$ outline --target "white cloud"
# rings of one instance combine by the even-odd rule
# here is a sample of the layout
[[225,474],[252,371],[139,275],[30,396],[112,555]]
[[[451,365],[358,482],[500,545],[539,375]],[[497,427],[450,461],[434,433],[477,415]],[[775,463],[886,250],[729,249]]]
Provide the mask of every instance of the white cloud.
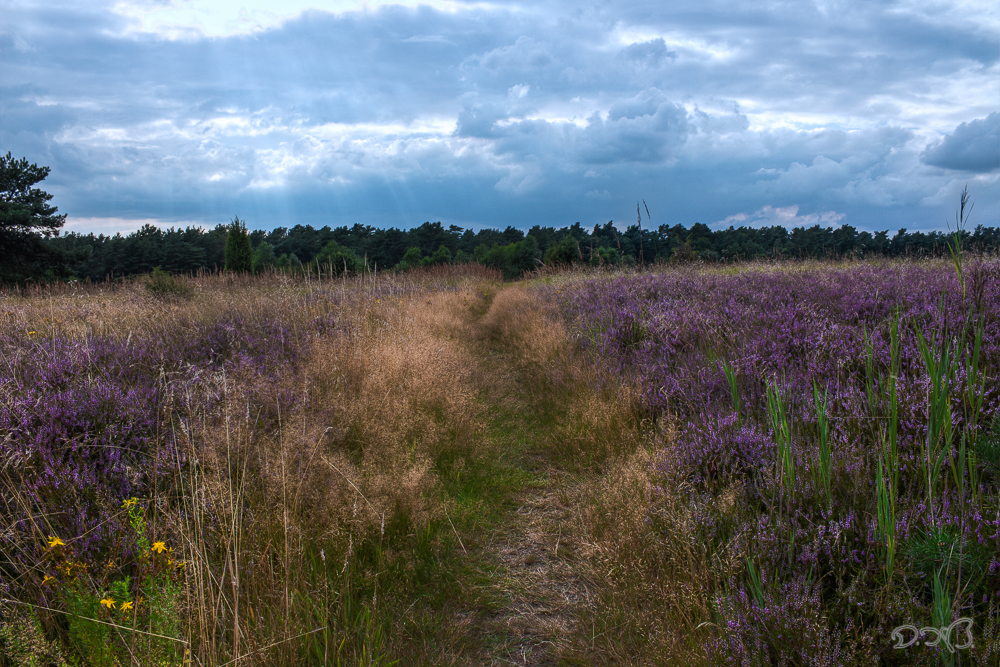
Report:
[[[188,225],[183,222],[168,223],[158,218],[149,218],[131,219],[112,217],[74,217],[68,217],[61,231],[62,233],[71,232],[102,234],[106,236],[112,236],[119,233],[125,235],[138,230],[144,226],[150,225],[163,229],[174,227],[184,228]],[[197,222],[193,222],[192,225],[197,226]]]
[[839,225],[841,221],[845,218],[844,214],[831,211],[802,215],[798,215],[799,205],[794,205],[783,207],[776,207],[767,205],[750,214],[740,213],[728,216],[714,225],[719,228],[727,228],[731,226],[759,227],[782,226],[787,228],[804,227],[819,225],[827,227]]
[[[466,9],[477,4],[438,0],[159,0],[126,0],[113,5],[113,11],[129,20],[128,32],[152,34],[170,39],[186,39],[206,37],[224,37],[257,32],[274,28],[309,11],[320,11],[335,14],[373,10],[385,5],[415,8],[421,5],[448,12]],[[436,36],[424,36],[424,41],[437,41]],[[477,3],[478,6],[489,7],[489,3]],[[411,37],[409,41],[422,41]]]

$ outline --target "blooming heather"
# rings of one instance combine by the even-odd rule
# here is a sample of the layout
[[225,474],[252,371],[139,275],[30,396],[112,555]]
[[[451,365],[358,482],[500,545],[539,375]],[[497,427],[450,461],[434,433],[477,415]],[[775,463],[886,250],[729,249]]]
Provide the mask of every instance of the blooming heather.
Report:
[[[550,292],[582,342],[613,374],[634,379],[651,414],[673,424],[654,471],[664,482],[649,502],[652,527],[661,519],[657,497],[677,482],[711,498],[737,488],[742,501],[737,525],[705,514],[702,531],[710,555],[742,554],[764,574],[764,590],[754,595],[750,568],[717,592],[718,632],[708,651],[717,658],[749,664],[846,664],[864,642],[877,642],[876,653],[892,658],[889,629],[912,618],[930,620],[935,601],[934,577],[942,578],[953,602],[949,614],[983,618],[1000,599],[1000,524],[995,453],[1000,432],[1000,259],[979,259],[966,264],[964,287],[953,266],[940,262],[758,267],[732,272],[692,269],[578,282]],[[950,425],[931,430],[931,381],[920,340],[924,339],[932,359],[950,361],[943,380]],[[827,396],[828,483],[820,478],[820,427],[814,391]],[[768,397],[769,387],[788,409],[787,457],[779,463],[781,447]],[[977,379],[970,388],[977,330],[981,332]],[[890,435],[892,376],[895,380],[896,439]],[[892,326],[897,321],[899,334],[894,365]],[[928,476],[928,460],[940,462],[937,472]],[[881,459],[883,497],[876,492]],[[855,642],[842,657],[839,642]]]

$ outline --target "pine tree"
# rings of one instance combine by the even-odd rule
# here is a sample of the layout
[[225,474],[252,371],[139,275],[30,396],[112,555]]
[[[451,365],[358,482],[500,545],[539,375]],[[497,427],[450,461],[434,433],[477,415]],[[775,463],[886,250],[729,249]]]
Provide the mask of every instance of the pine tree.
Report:
[[56,215],[57,208],[47,205],[52,195],[32,186],[46,178],[50,168],[29,163],[25,157],[15,161],[9,152],[4,156],[0,156],[0,249],[0,281],[21,281],[29,278],[52,277],[66,271],[66,259],[64,255],[46,246],[41,240],[58,234],[58,230],[64,223],[66,215]]
[[252,251],[249,236],[245,226],[245,221],[241,221],[237,215],[229,226],[225,250],[225,270],[233,272],[251,272],[253,268],[252,261]]

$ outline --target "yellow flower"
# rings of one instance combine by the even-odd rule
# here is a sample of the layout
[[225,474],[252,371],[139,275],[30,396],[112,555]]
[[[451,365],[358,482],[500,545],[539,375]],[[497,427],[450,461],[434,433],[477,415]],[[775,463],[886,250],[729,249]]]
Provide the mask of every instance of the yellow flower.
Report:
[[55,577],[50,576],[46,574],[43,580],[42,585],[44,585],[51,581],[56,581]]
[[37,333],[34,331],[30,331],[29,330],[28,335],[34,335]]
[[124,500],[122,504],[122,509],[129,509],[136,505],[139,499],[133,498],[129,498],[131,499]]
[[126,601],[121,604],[120,610],[121,608],[121,611],[126,611],[133,608],[133,602],[129,601]]
[[115,609],[115,601],[109,597],[101,600],[100,601],[101,604],[110,609]]
[[154,543],[150,549],[158,553],[162,553],[167,550],[164,542],[160,541]]
[[58,546],[63,546],[66,544],[59,538],[54,536],[50,536],[49,541],[49,547],[54,548]]

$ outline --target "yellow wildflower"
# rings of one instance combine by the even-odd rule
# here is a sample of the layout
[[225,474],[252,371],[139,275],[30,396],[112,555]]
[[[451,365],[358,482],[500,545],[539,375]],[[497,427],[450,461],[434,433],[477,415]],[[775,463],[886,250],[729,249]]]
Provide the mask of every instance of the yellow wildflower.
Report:
[[50,536],[49,541],[49,547],[54,548],[58,546],[63,546],[66,544],[59,538],[54,536]]
[[113,609],[115,608],[115,601],[109,597],[100,600],[100,604],[104,605],[106,608]]
[[44,585],[51,581],[56,581],[55,577],[50,576],[46,574],[43,580],[42,585]]
[[163,541],[154,542],[154,544],[150,549],[158,553],[162,553],[168,549]]
[[133,608],[133,602],[129,601],[126,601],[121,604],[120,610],[121,608],[121,611],[126,611]]

